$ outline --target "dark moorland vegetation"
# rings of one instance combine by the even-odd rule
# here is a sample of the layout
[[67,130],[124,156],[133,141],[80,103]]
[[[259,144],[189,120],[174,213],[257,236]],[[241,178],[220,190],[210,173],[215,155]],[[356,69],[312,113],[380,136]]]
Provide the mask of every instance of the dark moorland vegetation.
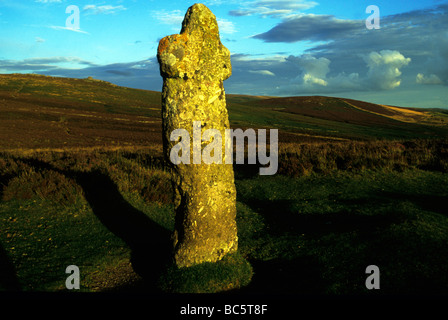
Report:
[[[386,119],[379,121],[380,107],[365,103],[348,101],[344,108],[354,105],[365,109],[351,112],[375,112],[375,122],[369,122],[366,115],[358,118],[319,114],[313,108],[334,109],[345,101],[335,98],[309,98],[313,103],[304,109],[293,99],[281,107],[272,99],[242,96],[228,96],[231,123],[233,127],[280,128],[279,171],[275,176],[259,176],[257,165],[234,165],[237,191],[239,252],[216,264],[204,264],[185,271],[173,269],[166,261],[170,236],[174,223],[170,177],[161,155],[159,119],[160,103],[158,93],[122,88],[98,81],[17,75],[0,77],[0,266],[0,291],[52,292],[65,290],[66,266],[77,265],[81,272],[81,292],[215,292],[233,290],[242,293],[343,294],[448,294],[448,219],[446,208],[448,197],[448,138],[444,112],[437,110],[414,110],[418,115],[384,107]],[[381,290],[368,291],[365,286],[365,268],[373,263],[381,269]],[[306,107],[308,98],[297,98]]]

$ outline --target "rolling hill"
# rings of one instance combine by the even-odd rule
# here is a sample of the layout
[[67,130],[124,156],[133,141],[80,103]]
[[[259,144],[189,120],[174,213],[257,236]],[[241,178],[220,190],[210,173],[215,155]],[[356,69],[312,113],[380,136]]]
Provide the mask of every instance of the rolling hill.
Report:
[[447,124],[447,115],[441,110],[413,109],[400,107],[380,105],[357,100],[332,97],[313,96],[272,98],[255,101],[250,104],[254,107],[260,107],[280,113],[285,113],[287,117],[301,124],[297,129],[306,130],[313,132],[319,131],[324,135],[335,137],[368,139],[373,138],[406,138],[429,137],[441,137],[446,136]]
[[[272,176],[259,176],[258,165],[234,164],[237,198],[238,252],[223,259],[220,263],[175,270],[165,265],[166,249],[161,243],[169,243],[175,223],[171,177],[159,152],[161,145],[160,92],[123,88],[100,80],[59,78],[35,75],[0,75],[0,236],[0,295],[9,296],[13,290],[22,293],[55,293],[57,297],[74,297],[66,288],[66,266],[75,265],[81,269],[81,292],[108,294],[142,294],[147,301],[148,294],[218,292],[241,286],[228,293],[300,295],[358,295],[375,297],[399,294],[448,294],[448,217],[445,210],[448,197],[448,114],[443,110],[401,108],[333,97],[261,97],[241,95],[227,95],[230,123],[235,128],[278,128],[280,134],[278,173]],[[381,290],[374,292],[366,288],[366,266],[373,264],[381,267]]]
[[[0,76],[0,149],[52,148],[131,147],[148,147],[161,148],[161,121],[160,116],[161,100],[159,92],[120,87],[100,80],[63,78],[38,75],[11,74]],[[380,105],[355,100],[330,97],[267,97],[236,95],[228,94],[227,99],[230,120],[232,127],[247,128],[278,128],[280,133],[280,142],[297,143],[317,141],[354,139],[358,140],[383,139],[442,138],[448,137],[448,114],[442,110],[406,108]]]

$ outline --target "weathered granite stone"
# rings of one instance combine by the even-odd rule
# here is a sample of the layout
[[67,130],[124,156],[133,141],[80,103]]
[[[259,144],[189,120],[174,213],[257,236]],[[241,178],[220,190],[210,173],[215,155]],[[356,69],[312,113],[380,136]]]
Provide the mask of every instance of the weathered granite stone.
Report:
[[[224,145],[222,149],[222,164],[195,164],[191,161],[189,165],[182,163],[175,165],[170,162],[170,150],[178,141],[170,141],[170,136],[174,129],[185,129],[193,138],[193,121],[201,121],[201,134],[208,129],[218,129],[223,137],[229,126],[223,83],[231,74],[230,51],[221,44],[216,17],[204,4],[195,4],[188,9],[182,24],[181,33],[165,37],[160,41],[158,49],[158,58],[161,74],[164,80],[162,94],[163,143],[165,157],[172,167],[175,196],[176,219],[174,236],[174,258],[178,267],[186,267],[205,262],[216,262],[226,254],[237,250],[236,201],[236,194],[232,164],[225,164]],[[213,140],[202,141],[201,150]],[[190,143],[190,155],[193,155],[193,143]]]

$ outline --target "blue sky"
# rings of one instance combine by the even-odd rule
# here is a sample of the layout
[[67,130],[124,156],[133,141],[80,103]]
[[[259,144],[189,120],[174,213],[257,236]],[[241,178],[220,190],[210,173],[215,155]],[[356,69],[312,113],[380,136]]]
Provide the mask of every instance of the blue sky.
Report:
[[[403,0],[337,0],[203,0],[217,17],[223,44],[231,51],[233,75],[224,83],[227,93],[277,96],[322,95],[345,97],[384,104],[417,107],[437,107],[448,108],[448,1],[432,0],[415,1]],[[172,1],[144,0],[33,0],[24,1],[0,0],[0,73],[32,73],[83,78],[91,76],[125,86],[160,91],[162,83],[156,58],[158,42],[164,36],[179,32],[184,14],[194,2],[183,0]],[[370,14],[365,11],[369,5],[376,5],[380,11],[380,29],[366,29],[365,21]],[[80,10],[79,29],[67,27],[66,21],[70,14],[65,12],[69,5],[76,5]]]

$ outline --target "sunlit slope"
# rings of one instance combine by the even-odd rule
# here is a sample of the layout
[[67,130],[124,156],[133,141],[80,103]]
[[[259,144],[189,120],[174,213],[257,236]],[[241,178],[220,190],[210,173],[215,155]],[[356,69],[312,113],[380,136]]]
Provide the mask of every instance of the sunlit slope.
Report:
[[121,87],[105,82],[91,79],[77,79],[50,77],[34,75],[0,75],[0,147],[5,149],[30,148],[71,148],[109,146],[149,146],[161,143],[160,92],[140,90]]
[[448,114],[442,110],[407,108],[379,105],[356,100],[331,97],[313,96],[305,96],[301,97],[293,97],[271,98],[254,100],[249,103],[253,108],[257,108],[257,114],[270,113],[272,119],[277,119],[281,126],[286,126],[291,131],[299,132],[303,134],[332,136],[333,137],[361,139],[378,138],[424,138],[447,137],[448,127]]
[[[160,92],[127,88],[114,85],[110,83],[93,79],[78,79],[30,75],[15,74],[11,75],[0,75],[0,148],[7,149],[46,148],[135,147],[161,147],[161,97]],[[281,142],[290,142],[297,143],[328,140],[365,139],[375,139],[444,138],[448,137],[448,114],[443,110],[406,108],[378,105],[361,101],[329,97],[265,97],[228,94],[227,101],[231,126],[235,128],[266,128],[279,129]]]

